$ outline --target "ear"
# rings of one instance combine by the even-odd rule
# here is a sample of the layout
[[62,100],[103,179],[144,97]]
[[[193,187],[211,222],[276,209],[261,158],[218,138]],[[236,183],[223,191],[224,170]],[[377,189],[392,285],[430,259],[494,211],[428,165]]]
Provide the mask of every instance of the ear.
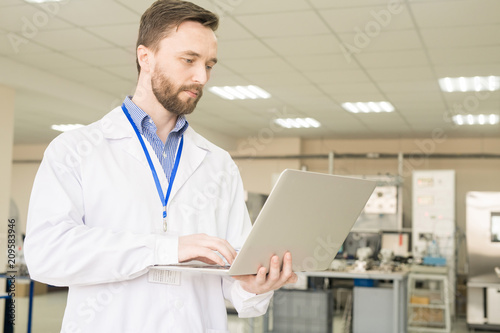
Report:
[[143,45],[139,45],[136,52],[137,52],[137,59],[142,71],[149,72],[151,71],[151,66],[152,54],[151,50],[146,47]]

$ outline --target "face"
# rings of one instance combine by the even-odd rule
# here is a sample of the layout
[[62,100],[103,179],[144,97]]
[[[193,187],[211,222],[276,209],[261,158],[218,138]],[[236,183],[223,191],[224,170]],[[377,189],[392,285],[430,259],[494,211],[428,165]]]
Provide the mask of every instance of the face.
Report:
[[215,35],[213,31],[197,22],[188,21],[183,23],[166,38],[161,41],[158,50],[154,55],[154,59],[151,71],[151,80],[152,90],[159,103],[167,110],[177,115],[190,114],[195,108],[202,95],[202,91],[210,76],[211,69],[216,63],[217,44]]

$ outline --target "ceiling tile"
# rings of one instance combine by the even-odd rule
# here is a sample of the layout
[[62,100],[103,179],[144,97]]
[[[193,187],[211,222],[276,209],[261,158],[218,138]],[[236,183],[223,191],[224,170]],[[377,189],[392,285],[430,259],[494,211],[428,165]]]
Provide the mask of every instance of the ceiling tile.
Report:
[[263,39],[263,42],[271,47],[276,52],[280,55],[285,56],[308,55],[313,55],[335,53],[340,53],[341,51],[337,40],[332,34],[324,34],[326,35],[301,36],[278,38],[267,38]]
[[343,83],[364,82],[369,82],[369,79],[363,71],[359,70],[319,70],[315,71],[305,71],[304,74],[307,77],[313,82],[319,84]]
[[293,71],[293,68],[289,65],[283,60],[277,57],[269,57],[265,58],[241,59],[229,59],[224,61],[224,65],[230,69],[237,73],[243,74],[256,73],[277,73],[282,72]]
[[387,92],[395,93],[402,92],[412,92],[418,94],[427,92],[431,92],[435,91],[440,88],[436,80],[421,80],[417,81],[407,80],[399,80],[401,81],[385,82],[379,82],[378,85],[382,91]]
[[434,65],[434,69],[438,78],[447,77],[458,77],[463,76],[467,77],[472,76],[480,76],[499,75],[500,71],[500,61],[495,63],[479,64],[470,64],[466,65],[462,64],[458,65],[443,64],[435,66]]
[[220,41],[218,45],[218,54],[219,60],[223,61],[227,59],[243,58],[264,57],[275,56],[274,52],[261,42],[256,39],[244,39],[246,40]]
[[326,71],[335,70],[358,70],[359,68],[355,62],[351,61],[340,54],[326,54],[322,55],[296,56],[290,56],[286,58],[293,66],[299,70],[304,71],[317,71],[322,70]]
[[52,52],[47,53],[35,53],[31,54],[27,53],[20,53],[17,55],[15,60],[19,61],[27,65],[36,67],[45,70],[50,70],[62,68],[71,68],[80,67],[84,64],[78,60],[63,54]]
[[139,22],[132,24],[123,24],[110,26],[92,27],[88,27],[87,30],[95,34],[108,41],[109,43],[120,46],[131,46],[135,47],[137,40],[139,26]]
[[407,106],[400,107],[396,105],[398,112],[406,117],[410,115],[415,115],[419,117],[423,120],[427,120],[430,116],[435,118],[444,119],[446,116],[446,112],[447,108],[442,104],[427,104],[421,103],[423,104],[418,104]]
[[293,97],[298,99],[303,98],[323,96],[323,94],[320,90],[315,87],[311,85],[282,85],[278,86],[269,86],[265,89],[270,92],[273,96],[277,96],[283,99],[291,98]]
[[111,73],[128,80],[132,81],[136,81],[138,77],[137,69],[135,65],[136,64],[128,64],[130,65],[114,66],[106,66],[102,68],[101,69],[107,72]]
[[475,46],[494,46],[499,44],[500,32],[500,23],[499,25],[479,26],[460,26],[426,29],[420,29],[423,40],[426,47],[439,49],[444,48],[459,48]]
[[498,63],[500,56],[500,45],[495,47],[480,47],[453,49],[430,49],[429,53],[432,63],[436,65],[468,64],[493,63]]
[[125,80],[117,79],[107,81],[102,81],[96,80],[92,82],[88,82],[86,85],[95,89],[99,89],[101,90],[117,96],[121,96],[125,94],[128,95],[132,95],[135,90],[136,85],[134,82],[130,82]]
[[235,74],[219,75],[217,74],[219,73],[214,73],[211,77],[209,82],[209,86],[224,86],[249,85],[252,83],[240,75]]
[[388,11],[387,5],[383,5],[366,7],[349,8],[327,9],[321,10],[320,14],[329,25],[336,33],[349,32],[353,32],[361,35],[365,35],[369,38],[376,38],[381,34],[388,30],[393,30],[410,29],[414,27],[407,8],[399,2],[400,6],[397,6],[396,10]]
[[478,25],[496,24],[500,23],[500,2],[496,0],[477,0],[475,1],[465,0],[445,1],[447,2],[437,1],[426,2],[414,1],[410,2],[412,11],[417,24],[420,28],[435,27],[452,27]]
[[[151,5],[155,0],[143,0],[139,1],[135,0],[114,0],[114,1],[123,6],[131,10],[135,11],[138,15],[142,15]],[[192,2],[196,3],[199,1],[193,1]]]
[[17,5],[21,5],[26,4],[23,0],[3,0],[0,5],[0,7],[4,7]]
[[74,28],[72,29],[41,31],[37,38],[37,42],[47,47],[60,51],[68,51],[85,50],[110,47],[113,46],[105,41],[79,28]]
[[110,81],[119,79],[115,75],[107,73],[97,68],[89,66],[84,66],[86,67],[66,69],[63,71],[59,71],[58,74],[59,76],[78,82],[85,82],[90,83],[94,81]]
[[220,17],[220,22],[218,30],[216,32],[217,38],[221,41],[233,40],[248,39],[254,36],[244,27],[239,22],[235,21],[232,17],[228,16]]
[[[437,78],[444,77],[500,75],[500,45],[497,37],[500,33],[499,0],[403,0],[405,8],[402,13],[387,15],[389,0],[192,0],[197,4],[219,14],[222,20],[218,33],[220,62],[213,71],[210,85],[256,84],[271,92],[272,99],[250,101],[227,101],[206,91],[191,121],[201,129],[235,137],[256,136],[276,115],[312,116],[323,124],[315,131],[281,131],[275,135],[283,137],[296,135],[305,138],[332,138],[429,137],[435,128],[443,128],[450,137],[500,136],[499,127],[459,127],[451,125],[450,116],[459,112],[481,113],[500,112],[500,91],[477,98],[474,93],[444,93],[439,90]],[[66,101],[75,107],[50,102],[30,90],[41,89],[30,82],[45,82],[48,90],[57,91],[65,78],[70,85],[95,92],[96,100],[113,100],[113,104],[120,104],[125,94],[133,93],[137,78],[135,63],[135,42],[140,15],[154,0],[73,0],[47,6],[57,11],[49,15],[39,5],[27,5],[21,0],[0,0],[0,69],[2,82],[16,81],[10,69],[4,66],[18,66],[31,75],[16,96],[28,102],[16,105],[15,143],[49,142],[57,133],[49,129],[50,124],[59,120],[89,123],[101,116],[104,111],[91,109],[82,113],[81,100]],[[377,117],[373,115],[354,115],[341,108],[340,103],[347,101],[376,101],[389,100],[396,108],[397,112]],[[27,44],[19,44],[18,54],[7,37],[9,31],[23,32],[29,35]],[[346,45],[358,46],[359,51],[351,56],[345,52]],[[44,80],[43,71],[58,76],[61,80]],[[34,102],[45,105],[43,109],[28,104]],[[417,21],[411,21],[409,14],[410,7]],[[39,70],[30,74],[30,67]]]
[[84,51],[74,52],[76,51],[67,52],[67,54],[88,64],[97,67],[109,65],[126,65],[135,64],[135,55],[124,51],[118,48],[107,48],[105,49],[101,49]]
[[5,30],[11,32],[20,33],[21,36],[28,39],[36,39],[39,32],[47,30],[71,28],[73,25],[60,19],[60,12],[65,5],[61,4],[59,5],[51,5],[55,8],[47,7],[41,7],[38,5],[31,5],[27,4],[16,6],[3,7],[0,13],[0,27]]
[[2,55],[13,56],[14,61],[16,56],[16,55],[20,53],[42,53],[51,52],[50,50],[43,46],[33,41],[28,40],[22,41],[16,37],[6,33],[4,34],[0,34],[0,54]]
[[135,23],[139,21],[140,15],[114,1],[88,0],[84,1],[71,1],[63,2],[64,4],[60,9],[59,15],[76,25],[89,27],[90,26],[101,26],[120,24]]
[[295,71],[290,71],[288,72],[283,72],[278,74],[266,73],[251,73],[245,74],[245,78],[246,78],[254,84],[263,86],[266,85],[279,85],[285,82],[292,85],[307,84],[309,83],[308,79],[300,73]]
[[293,100],[287,100],[287,102],[293,103],[293,105],[296,109],[300,110],[305,113],[309,114],[311,112],[327,112],[331,113],[334,110],[338,108],[338,104],[333,101],[329,98],[325,96],[319,96],[312,98],[297,98]]
[[340,8],[357,7],[361,7],[379,5],[387,5],[389,1],[385,0],[337,0],[333,1],[329,0],[310,0],[311,4],[316,8],[320,9],[329,8]]
[[374,53],[365,53],[361,52],[360,54],[356,55],[356,57],[360,62],[367,70],[375,68],[385,68],[406,67],[410,67],[423,66],[428,64],[428,62],[424,52],[421,50],[413,50],[411,51],[397,51]]
[[303,0],[296,0],[292,1],[288,0],[275,0],[271,1],[267,0],[253,0],[249,1],[241,0],[231,1],[226,1],[227,4],[235,9],[230,14],[236,15],[249,14],[272,13],[280,13],[286,11],[302,11],[307,10],[311,8],[307,2]]
[[362,92],[350,93],[341,93],[331,92],[330,95],[333,98],[340,104],[346,102],[360,102],[379,101],[383,101],[387,99],[380,93],[371,93],[367,92],[367,93]]
[[432,92],[425,92],[425,101],[422,97],[422,93],[406,92],[384,92],[390,100],[396,103],[405,103],[412,104],[421,102],[440,103],[444,102],[443,96],[441,92],[436,90]]
[[359,93],[365,93],[374,94],[379,92],[378,88],[374,84],[370,82],[366,82],[362,83],[361,82],[351,83],[347,83],[343,83],[329,84],[325,84],[321,85],[321,89],[328,94],[333,94],[338,96],[340,94],[350,94],[348,95]]
[[405,50],[418,49],[422,47],[418,34],[412,30],[389,30],[382,32],[378,35],[372,38],[366,39],[360,39],[358,35],[353,33],[341,33],[339,36],[346,47],[352,48],[351,46],[363,53],[368,52],[376,52],[392,50]]
[[293,12],[266,14],[255,15],[237,16],[236,19],[246,27],[252,31],[257,37],[284,37],[303,36],[319,34],[325,34],[329,32],[328,28],[323,23],[321,19],[312,11],[303,11],[299,12]]
[[408,80],[413,81],[413,80],[434,79],[434,74],[430,68],[421,66],[422,67],[404,67],[395,69],[393,68],[384,68],[368,69],[367,71],[370,76],[377,82],[393,81],[404,81]]

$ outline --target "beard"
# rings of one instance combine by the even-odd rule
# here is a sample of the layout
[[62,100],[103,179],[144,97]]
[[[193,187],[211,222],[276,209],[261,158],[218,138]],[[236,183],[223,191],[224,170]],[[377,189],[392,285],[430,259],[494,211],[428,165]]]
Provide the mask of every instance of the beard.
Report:
[[[180,86],[177,90],[173,83],[168,77],[164,76],[157,72],[154,72],[151,78],[152,91],[160,104],[168,111],[178,116],[183,115],[187,115],[193,112],[203,93],[202,86],[198,84]],[[187,90],[197,92],[196,98],[189,97],[187,101],[184,101],[179,98],[179,94]]]

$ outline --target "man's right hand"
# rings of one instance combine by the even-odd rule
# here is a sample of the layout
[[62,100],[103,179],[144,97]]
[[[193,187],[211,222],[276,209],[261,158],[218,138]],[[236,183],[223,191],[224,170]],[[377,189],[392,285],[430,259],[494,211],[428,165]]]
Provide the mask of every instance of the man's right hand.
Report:
[[219,252],[227,261],[231,265],[236,256],[236,252],[232,246],[226,240],[216,237],[203,234],[192,234],[194,235],[181,236],[179,237],[178,246],[178,258],[180,263],[195,260],[201,261],[210,264],[226,265],[223,260],[215,251]]

